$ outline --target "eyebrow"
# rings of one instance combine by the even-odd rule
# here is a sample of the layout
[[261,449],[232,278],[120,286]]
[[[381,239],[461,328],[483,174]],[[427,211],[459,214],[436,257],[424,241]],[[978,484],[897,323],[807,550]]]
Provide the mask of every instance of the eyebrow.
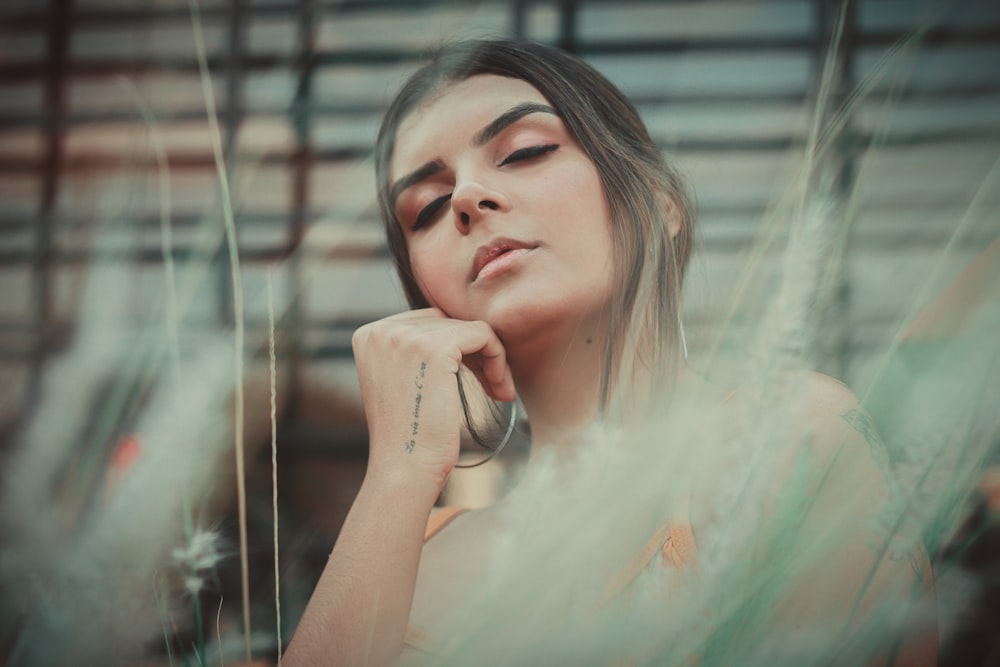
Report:
[[[497,136],[507,128],[526,116],[535,113],[548,113],[554,115],[558,115],[552,107],[544,104],[529,102],[524,102],[513,107],[493,120],[475,134],[472,141],[473,146],[479,147],[485,144]],[[426,179],[445,168],[444,164],[439,160],[433,160],[395,181],[389,189],[389,200],[390,204],[393,208],[397,199],[402,191]]]
[[439,160],[434,160],[425,164],[419,168],[396,181],[390,188],[389,195],[390,204],[393,208],[397,199],[402,191],[428,178],[434,174],[444,169],[445,165]]
[[556,116],[555,110],[547,105],[536,103],[524,102],[508,110],[492,121],[477,133],[473,139],[473,146],[480,147],[498,135],[505,129],[522,118],[533,113],[548,113]]

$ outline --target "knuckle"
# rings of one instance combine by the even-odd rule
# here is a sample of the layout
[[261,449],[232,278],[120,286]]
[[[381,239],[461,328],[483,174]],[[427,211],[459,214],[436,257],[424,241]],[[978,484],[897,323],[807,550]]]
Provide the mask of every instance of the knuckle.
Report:
[[383,338],[386,344],[395,349],[403,348],[407,343],[407,337],[399,328],[395,328],[387,332],[384,332]]
[[352,345],[352,349],[356,352],[366,344],[370,337],[372,324],[367,324],[356,329],[352,335],[351,341]]

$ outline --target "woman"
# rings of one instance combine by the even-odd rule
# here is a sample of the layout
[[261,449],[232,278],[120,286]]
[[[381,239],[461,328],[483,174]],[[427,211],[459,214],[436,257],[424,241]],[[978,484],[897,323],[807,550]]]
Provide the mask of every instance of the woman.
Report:
[[[669,406],[684,404],[693,427],[684,437],[710,443],[699,428],[734,423],[768,402],[754,391],[732,392],[707,383],[686,368],[679,307],[681,283],[692,242],[693,218],[689,196],[625,97],[601,75],[574,57],[540,45],[475,41],[448,48],[408,81],[387,112],[377,142],[376,169],[380,203],[391,251],[413,310],[361,327],[352,340],[371,437],[366,478],[286,656],[287,664],[391,664],[408,645],[424,649],[444,639],[436,620],[475,596],[487,573],[494,536],[508,528],[513,513],[494,509],[461,514],[424,547],[425,529],[437,497],[457,461],[463,413],[459,370],[469,368],[489,398],[506,403],[518,399],[531,423],[531,457],[565,462],[598,422],[609,428],[649,423]],[[787,407],[791,425],[775,445],[771,474],[788,479],[805,436],[817,471],[803,486],[816,492],[815,512],[799,524],[804,543],[826,544],[826,518],[877,508],[887,494],[884,476],[867,452],[879,445],[848,390],[818,376],[784,373],[797,398]],[[608,577],[612,605],[629,596],[621,592],[652,558],[648,554],[631,566],[644,543],[681,568],[693,567],[714,538],[724,475],[692,475],[668,479],[674,517],[655,504],[627,508],[613,535],[606,536],[597,577],[625,571],[624,584]],[[871,531],[838,532],[835,568],[818,575],[812,561],[798,568],[768,608],[784,618],[838,618],[848,630],[880,594],[909,588],[921,574],[870,545]],[[834,489],[843,479],[861,490],[845,508]],[[741,454],[719,448],[713,466],[742,465]],[[516,504],[517,489],[500,504]],[[919,653],[933,663],[933,646]]]

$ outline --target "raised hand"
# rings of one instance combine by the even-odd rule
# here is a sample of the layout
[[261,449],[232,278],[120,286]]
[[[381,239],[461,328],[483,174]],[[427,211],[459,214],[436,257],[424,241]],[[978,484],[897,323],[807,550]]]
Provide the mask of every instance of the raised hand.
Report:
[[457,461],[462,417],[456,374],[463,364],[474,373],[490,397],[503,401],[515,400],[515,391],[503,344],[486,322],[449,319],[440,309],[430,308],[402,313],[366,325],[357,330],[352,340],[370,436],[369,474],[411,475],[441,487]]

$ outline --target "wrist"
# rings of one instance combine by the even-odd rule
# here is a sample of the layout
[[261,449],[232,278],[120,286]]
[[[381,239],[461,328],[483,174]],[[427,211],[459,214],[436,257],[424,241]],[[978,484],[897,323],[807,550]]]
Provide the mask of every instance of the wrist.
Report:
[[369,461],[364,483],[379,493],[408,498],[408,504],[426,504],[429,509],[433,506],[441,492],[448,475],[448,471],[442,471],[433,466],[429,466],[418,461],[398,461],[391,464]]

